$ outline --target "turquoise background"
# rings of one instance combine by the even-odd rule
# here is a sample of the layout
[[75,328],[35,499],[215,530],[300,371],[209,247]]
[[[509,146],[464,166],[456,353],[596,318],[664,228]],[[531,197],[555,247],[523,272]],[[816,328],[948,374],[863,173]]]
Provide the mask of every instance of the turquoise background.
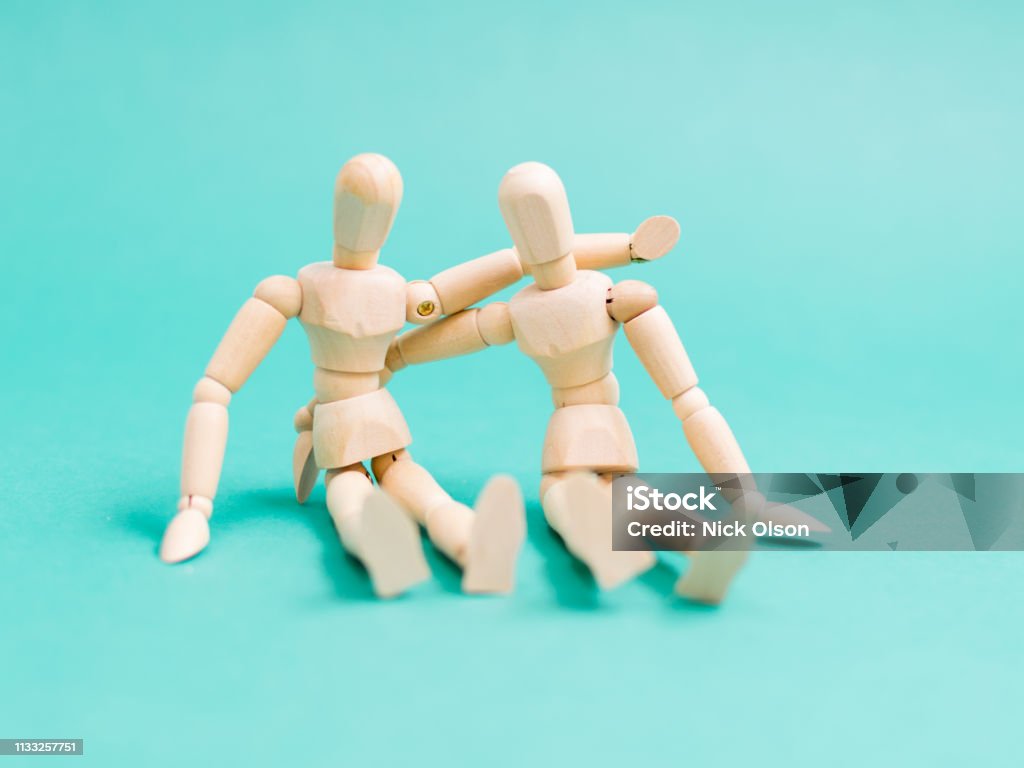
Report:
[[[522,160],[545,160],[564,177],[579,231],[628,231],[651,213],[674,214],[684,227],[680,246],[661,262],[614,274],[655,283],[710,393],[758,471],[1004,471],[1024,469],[1020,300],[1024,195],[1024,6],[1018,3],[872,2],[508,4],[4,2],[0,5],[0,251],[3,285],[0,479],[0,737],[85,737],[88,763],[106,766],[210,765],[651,764],[868,765],[1019,764],[1023,555],[764,552],[755,556],[721,610],[692,607],[670,597],[681,562],[667,557],[655,571],[611,594],[599,594],[545,527],[537,499],[540,443],[550,406],[541,375],[511,347],[401,373],[392,386],[415,435],[414,453],[459,498],[470,503],[492,472],[509,471],[524,483],[531,529],[511,599],[463,598],[457,571],[430,551],[435,580],[393,604],[374,601],[361,568],[341,552],[318,490],[302,509],[290,493],[291,414],[312,392],[305,336],[294,326],[231,406],[232,431],[209,551],[179,568],[159,564],[154,549],[176,502],[181,430],[191,391],[228,320],[260,279],[329,257],[332,180],[342,161],[361,150],[387,153],[402,168],[407,194],[383,262],[414,279],[508,244],[495,199],[503,171]],[[674,415],[621,340],[617,372],[646,471],[696,470]]]

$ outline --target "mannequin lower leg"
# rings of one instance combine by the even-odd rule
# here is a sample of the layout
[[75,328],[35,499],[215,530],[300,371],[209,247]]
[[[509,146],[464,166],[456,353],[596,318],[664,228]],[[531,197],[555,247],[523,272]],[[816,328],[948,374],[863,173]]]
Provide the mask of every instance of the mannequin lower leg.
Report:
[[355,464],[341,469],[331,470],[327,475],[327,504],[344,547],[363,563],[370,575],[376,594],[381,597],[390,597],[400,594],[428,577],[429,571],[424,558],[418,530],[402,509],[382,490],[374,489],[363,464]]
[[342,543],[346,550],[354,556],[361,559],[360,532],[361,516],[366,499],[373,489],[369,474],[361,462],[344,468],[329,470],[326,475],[327,498],[326,503]]
[[419,523],[425,527],[431,540],[447,556],[461,566],[465,566],[465,555],[473,524],[473,512],[465,505],[455,501],[436,481],[425,468],[415,462],[407,450],[376,457],[372,463],[373,472],[380,486],[408,510]]
[[571,472],[553,472],[545,475],[541,485],[542,506],[549,524],[562,538],[569,550],[589,567],[601,588],[612,588],[653,566],[655,562],[653,553],[646,551],[616,551],[612,550],[611,476],[575,471]]

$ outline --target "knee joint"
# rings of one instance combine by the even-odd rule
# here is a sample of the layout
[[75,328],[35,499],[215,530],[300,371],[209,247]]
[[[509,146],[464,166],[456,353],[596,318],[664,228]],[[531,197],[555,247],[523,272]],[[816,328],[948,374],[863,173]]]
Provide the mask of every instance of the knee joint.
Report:
[[384,477],[390,468],[397,462],[411,460],[411,456],[405,448],[394,452],[375,457],[371,460],[371,466],[374,476],[377,480],[378,484],[382,483]]

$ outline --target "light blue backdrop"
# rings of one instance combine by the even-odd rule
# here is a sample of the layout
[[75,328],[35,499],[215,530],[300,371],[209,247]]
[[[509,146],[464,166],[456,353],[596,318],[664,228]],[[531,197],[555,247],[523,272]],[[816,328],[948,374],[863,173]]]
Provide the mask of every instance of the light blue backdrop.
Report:
[[[541,376],[511,347],[400,374],[392,389],[409,416],[417,455],[462,500],[471,501],[491,472],[510,471],[525,484],[530,520],[518,591],[511,599],[467,599],[458,594],[458,572],[432,554],[436,581],[393,605],[374,602],[361,569],[341,553],[318,491],[303,509],[290,493],[291,414],[310,396],[310,367],[302,331],[293,327],[232,405],[232,432],[209,552],[181,568],[160,565],[154,548],[176,501],[181,430],[192,386],[233,313],[261,278],[329,257],[331,189],[338,166],[357,151],[386,152],[403,170],[407,194],[384,261],[413,279],[507,244],[495,197],[502,172],[525,159],[548,161],[565,179],[579,231],[628,231],[650,213],[674,214],[684,226],[680,247],[662,262],[617,273],[655,283],[711,394],[758,471],[988,471],[1024,469],[1021,338],[1024,16],[1020,3],[584,3],[444,4],[41,2],[6,0],[0,7],[0,233],[2,353],[0,487],[0,737],[84,737],[92,765],[244,764],[248,765],[637,764],[921,765],[1019,762],[1022,555],[764,553],[754,558],[722,610],[695,609],[670,598],[677,560],[612,594],[600,595],[545,528],[536,495],[541,437],[550,405]],[[696,469],[671,411],[621,341],[617,371],[647,471]]]

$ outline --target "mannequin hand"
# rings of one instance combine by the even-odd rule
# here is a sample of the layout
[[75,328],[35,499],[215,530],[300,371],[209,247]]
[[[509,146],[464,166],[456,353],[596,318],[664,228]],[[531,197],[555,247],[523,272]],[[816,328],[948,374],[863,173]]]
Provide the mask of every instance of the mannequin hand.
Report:
[[398,340],[396,339],[391,342],[385,360],[385,367],[380,373],[380,383],[383,388],[396,372],[407,366],[402,358],[398,346]]
[[194,506],[186,506],[171,520],[166,529],[160,547],[160,558],[166,563],[177,563],[195,556],[206,547],[210,539],[210,534],[207,515]]
[[651,261],[662,257],[672,250],[679,238],[680,232],[680,226],[674,218],[667,216],[653,216],[642,222],[632,236],[630,244],[631,256],[634,261]]

